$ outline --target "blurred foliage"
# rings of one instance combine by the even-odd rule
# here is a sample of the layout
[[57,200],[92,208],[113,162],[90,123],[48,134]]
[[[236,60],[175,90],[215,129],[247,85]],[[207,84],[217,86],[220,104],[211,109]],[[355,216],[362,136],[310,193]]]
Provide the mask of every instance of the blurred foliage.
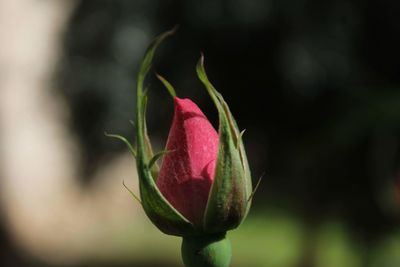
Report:
[[[142,0],[86,0],[79,3],[65,36],[65,51],[58,76],[64,94],[72,110],[71,127],[80,139],[85,155],[82,170],[83,183],[90,186],[90,175],[103,160],[125,150],[123,146],[103,137],[104,130],[132,137],[133,130],[128,121],[133,118],[135,78],[139,62],[146,46],[155,35],[179,23],[180,30],[159,52],[155,69],[175,85],[179,95],[195,99],[215,123],[217,115],[195,75],[194,67],[201,50],[205,53],[209,77],[227,100],[240,126],[247,129],[244,138],[255,179],[265,171],[266,175],[255,198],[252,216],[242,229],[232,233],[237,266],[355,266],[398,266],[400,201],[395,195],[395,186],[400,187],[400,43],[399,3],[391,1],[320,1],[206,0],[202,1]],[[171,118],[172,106],[168,96],[157,81],[150,80],[149,129],[156,141],[165,139]],[[264,220],[265,205],[289,213],[289,217]]]

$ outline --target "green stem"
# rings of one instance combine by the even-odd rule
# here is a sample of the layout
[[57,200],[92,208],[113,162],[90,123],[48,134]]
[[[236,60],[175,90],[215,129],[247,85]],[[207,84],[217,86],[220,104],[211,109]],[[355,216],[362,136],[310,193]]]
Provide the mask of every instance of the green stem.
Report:
[[218,234],[208,235],[193,236],[189,236],[183,237],[182,248],[181,247],[183,261],[186,267],[227,267],[230,265],[231,257],[231,245],[229,240],[226,236],[226,233],[222,233]]

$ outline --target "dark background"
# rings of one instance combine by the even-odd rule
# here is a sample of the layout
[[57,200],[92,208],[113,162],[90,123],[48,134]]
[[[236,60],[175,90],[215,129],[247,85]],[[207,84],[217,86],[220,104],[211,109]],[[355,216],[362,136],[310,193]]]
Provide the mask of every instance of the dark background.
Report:
[[[284,210],[295,216],[304,227],[307,237],[303,247],[302,256],[295,266],[302,267],[322,266],[315,263],[315,230],[327,221],[338,220],[349,230],[348,235],[359,245],[359,266],[400,266],[400,262],[392,262],[387,265],[374,265],[373,255],[381,241],[399,232],[400,185],[400,33],[399,4],[395,1],[321,1],[205,0],[201,1],[143,0],[86,0],[80,2],[75,10],[64,38],[64,55],[56,75],[72,113],[71,128],[78,136],[85,153],[85,161],[81,165],[82,186],[90,188],[94,171],[105,157],[112,157],[127,150],[124,146],[103,137],[103,131],[116,132],[129,137],[133,137],[133,129],[129,122],[134,117],[135,89],[135,78],[141,58],[148,43],[158,34],[179,24],[178,32],[165,42],[156,54],[155,70],[169,80],[175,87],[179,96],[192,98],[216,125],[216,111],[195,75],[195,65],[202,51],[205,55],[206,68],[211,80],[228,102],[240,128],[247,129],[244,138],[255,183],[261,175],[265,174],[253,203],[252,216],[260,216],[270,210]],[[172,103],[166,91],[154,77],[150,74],[150,99],[148,115],[149,131],[161,148],[164,144],[172,114]],[[12,266],[36,266],[30,262],[20,263],[13,261],[20,257],[7,253]],[[6,246],[6,251],[15,251],[12,247]],[[148,266],[144,264],[129,266]]]

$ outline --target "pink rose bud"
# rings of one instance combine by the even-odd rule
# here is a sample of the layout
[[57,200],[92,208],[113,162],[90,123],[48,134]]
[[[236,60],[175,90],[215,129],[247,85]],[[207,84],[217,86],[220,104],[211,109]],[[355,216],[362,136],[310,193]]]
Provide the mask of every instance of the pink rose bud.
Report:
[[[147,133],[146,120],[147,93],[144,89],[144,81],[150,69],[155,50],[164,39],[174,33],[174,29],[157,37],[149,47],[142,62],[137,80],[136,119],[136,147],[132,146],[123,136],[109,135],[125,142],[136,159],[136,164],[139,180],[140,198],[130,191],[140,203],[152,223],[165,233],[182,237],[182,258],[186,267],[228,267],[231,259],[231,247],[225,233],[238,227],[246,217],[250,208],[253,194],[251,176],[242,137],[244,131],[240,131],[228,105],[221,94],[216,90],[209,80],[205,71],[202,56],[196,67],[197,76],[204,85],[218,112],[219,121],[218,134],[196,104],[189,99],[178,98],[172,85],[162,77],[158,77],[173,97],[175,106],[174,115],[165,150],[154,153]],[[163,156],[162,166],[159,170],[157,162]]]
[[[136,164],[139,180],[140,198],[130,191],[140,203],[150,220],[164,233],[188,238],[182,249],[186,251],[189,247],[201,245],[204,240],[208,242],[223,242],[227,231],[237,228],[243,221],[247,215],[250,207],[253,193],[250,171],[242,139],[242,135],[228,106],[221,94],[212,86],[206,74],[202,56],[196,67],[197,75],[205,87],[218,112],[219,122],[218,133],[213,127],[196,104],[189,99],[178,98],[172,85],[162,77],[157,75],[174,99],[175,108],[173,120],[165,150],[154,153],[147,131],[146,118],[147,95],[144,86],[145,79],[150,69],[156,48],[167,37],[174,33],[174,29],[157,37],[149,47],[142,62],[137,80],[136,116],[135,120],[136,134],[136,146],[131,145],[128,140],[121,136],[115,135],[108,135],[119,139],[126,143],[136,159]],[[207,266],[197,260],[196,254],[191,257],[186,257],[187,261],[199,262],[201,267]],[[199,243],[194,242],[190,237],[197,237],[201,236],[205,238]],[[163,157],[162,165],[160,170],[156,161]]]
[[208,198],[209,193],[214,177],[215,167],[218,151],[218,134],[198,106],[189,99],[182,99],[175,97],[174,100],[175,107],[173,120],[167,143],[166,150],[171,151],[164,156],[159,175],[156,182],[159,189],[164,196],[176,210],[195,225],[201,225]]

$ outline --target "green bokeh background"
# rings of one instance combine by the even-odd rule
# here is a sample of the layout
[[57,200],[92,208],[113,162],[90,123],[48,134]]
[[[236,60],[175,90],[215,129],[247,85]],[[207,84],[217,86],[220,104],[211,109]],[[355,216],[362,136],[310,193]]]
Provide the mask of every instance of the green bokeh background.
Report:
[[[172,83],[180,96],[194,99],[215,125],[217,117],[212,104],[195,75],[195,66],[201,51],[205,54],[207,70],[211,80],[226,99],[241,128],[246,130],[244,138],[254,181],[264,175],[248,218],[238,230],[229,232],[233,252],[232,267],[400,267],[400,37],[399,3],[392,1],[346,1],[206,0],[202,1],[142,0],[79,0],[63,39],[63,57],[54,76],[61,88],[58,92],[65,100],[72,113],[69,127],[79,140],[84,154],[80,181],[83,189],[90,189],[98,166],[105,157],[114,158],[127,150],[124,146],[104,137],[104,130],[133,137],[133,129],[128,121],[134,117],[135,78],[142,55],[152,38],[178,23],[179,31],[163,45],[156,57],[155,69]],[[124,229],[116,229],[108,243],[109,253],[97,255],[91,259],[76,263],[73,267],[116,266],[181,266],[179,238],[161,235],[147,220]],[[150,80],[148,123],[151,136],[161,146],[165,143],[172,112],[172,102],[155,78]],[[35,258],[21,254],[3,228],[3,254],[9,266],[51,266]]]

